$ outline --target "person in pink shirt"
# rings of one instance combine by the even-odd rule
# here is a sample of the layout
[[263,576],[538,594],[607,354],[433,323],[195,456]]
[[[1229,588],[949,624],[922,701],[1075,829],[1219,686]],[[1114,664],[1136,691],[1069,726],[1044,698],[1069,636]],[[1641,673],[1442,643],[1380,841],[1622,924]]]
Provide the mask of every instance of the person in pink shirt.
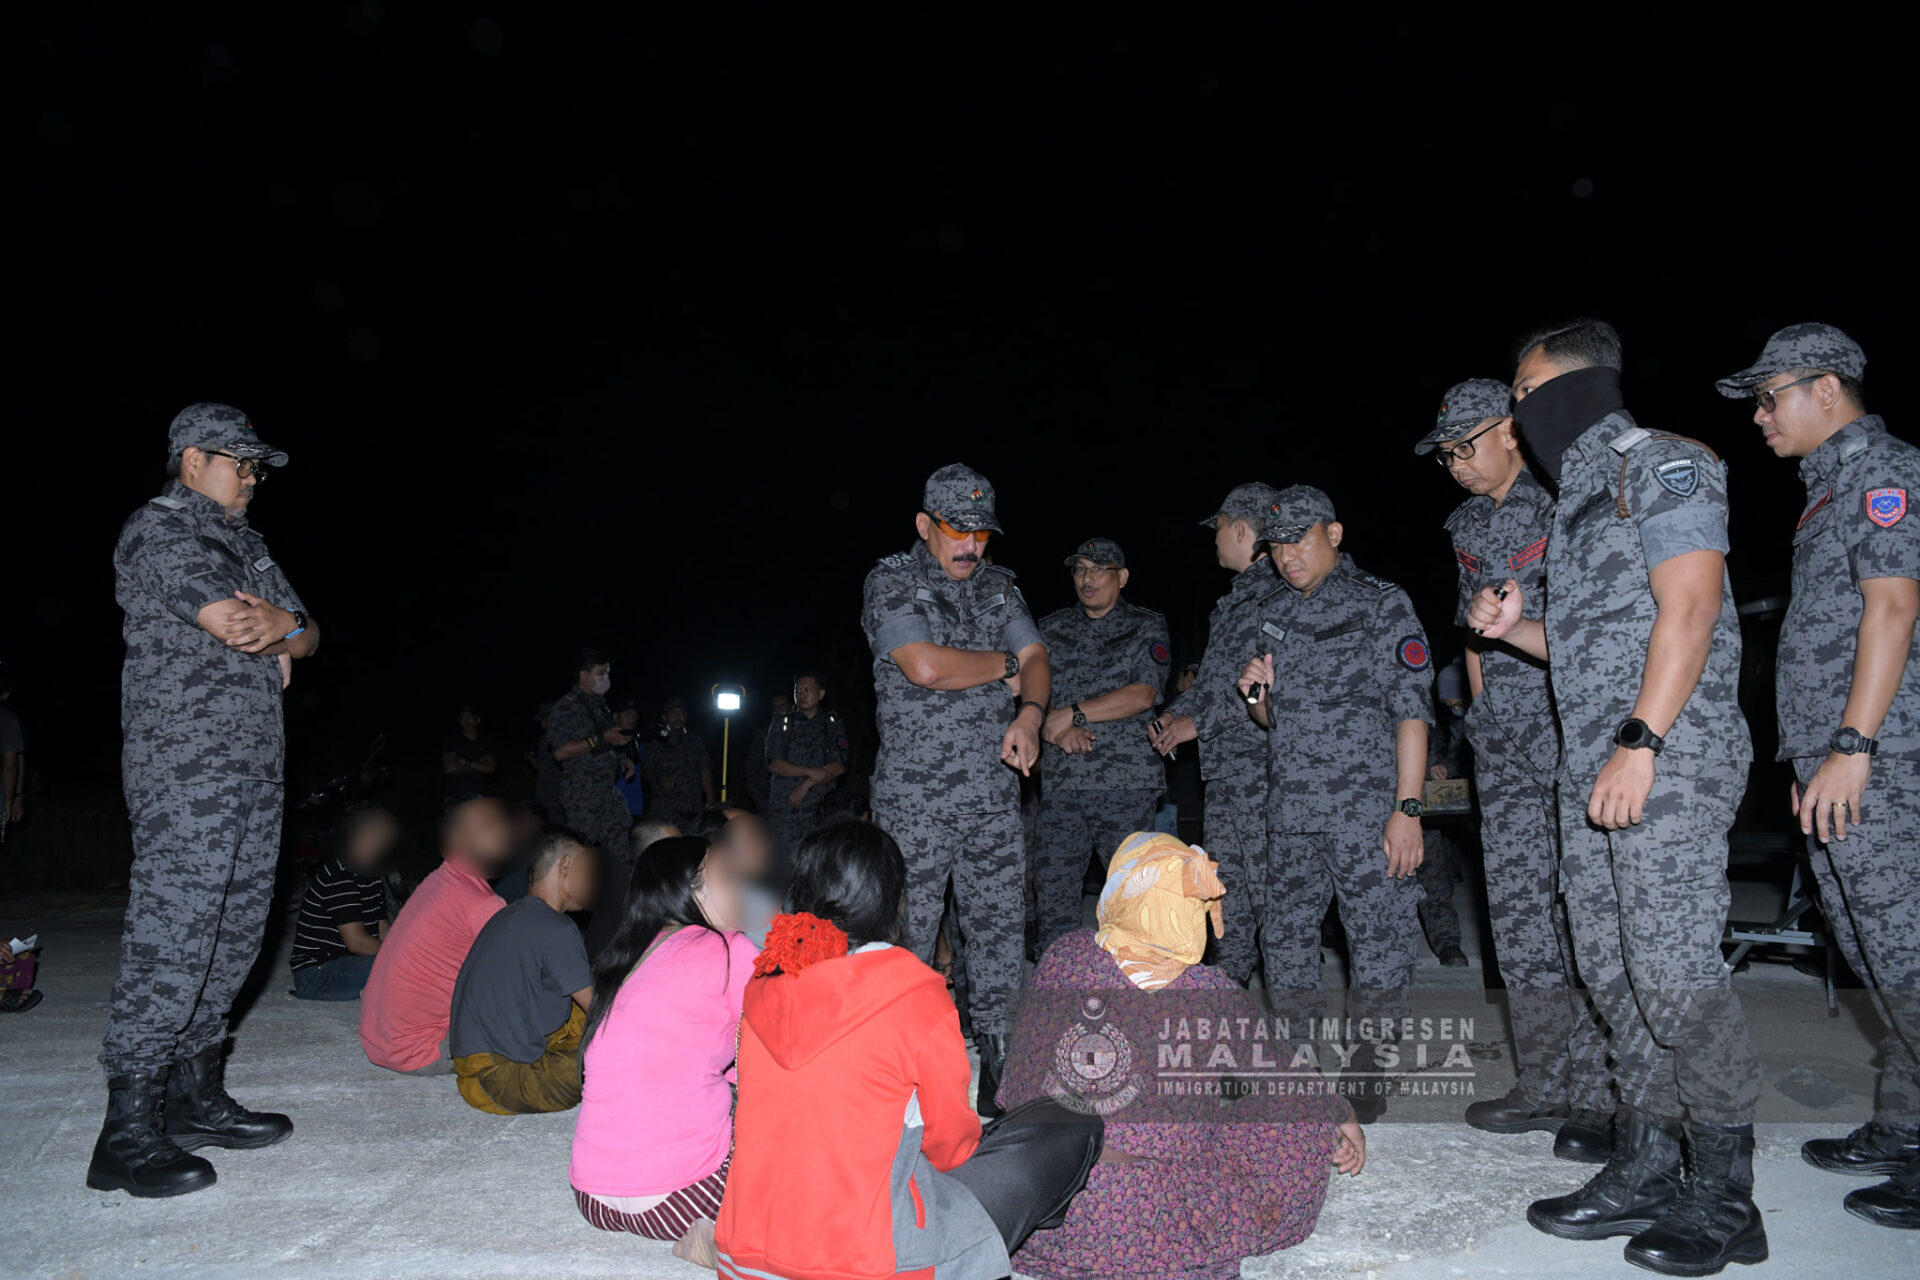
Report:
[[674,1242],[674,1254],[712,1269],[716,1266],[712,1227],[722,1199],[732,1144],[731,1078],[744,990],[759,950],[738,931],[738,888],[725,858],[710,855],[704,837],[674,837],[655,842],[636,863],[622,926],[595,966],[594,996],[584,1038],[584,1090],[576,1124],[570,1178],[579,1208],[593,1226]]
[[462,965],[481,926],[506,905],[487,883],[510,854],[515,833],[508,810],[496,799],[474,799],[449,810],[440,830],[444,863],[423,881],[386,932],[361,997],[360,1038],[370,1063],[406,1074],[433,1075],[450,1073],[453,1066],[447,1043],[452,995]]

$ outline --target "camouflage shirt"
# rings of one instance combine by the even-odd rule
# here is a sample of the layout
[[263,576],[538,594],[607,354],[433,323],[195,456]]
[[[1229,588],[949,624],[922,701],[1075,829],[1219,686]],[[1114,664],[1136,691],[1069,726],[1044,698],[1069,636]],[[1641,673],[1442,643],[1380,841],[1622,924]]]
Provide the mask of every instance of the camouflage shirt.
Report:
[[[764,740],[765,762],[784,760],[793,765],[810,767],[849,763],[849,743],[843,726],[835,714],[819,709],[812,718],[797,710],[774,720]],[[769,804],[785,805],[790,794],[804,778],[768,775]],[[809,803],[837,788],[839,779],[834,777],[825,783],[815,784],[808,793]]]
[[[1546,553],[1553,514],[1553,499],[1527,469],[1522,469],[1500,505],[1487,495],[1475,495],[1458,507],[1446,522],[1459,568],[1456,625],[1464,626],[1471,601],[1483,587],[1501,587],[1511,577],[1522,587],[1525,616],[1538,620],[1543,615]],[[1546,664],[1494,640],[1480,648],[1483,690],[1469,708],[1465,726],[1469,740],[1483,757],[1516,758],[1548,780],[1558,768],[1560,747]]]
[[1227,593],[1220,597],[1210,615],[1207,644],[1192,685],[1163,711],[1167,717],[1191,716],[1198,734],[1199,760],[1202,779],[1259,780],[1267,771],[1267,733],[1252,718],[1235,685],[1247,662],[1265,651],[1260,636],[1259,601],[1279,582],[1269,558],[1261,556],[1235,577]]
[[914,641],[971,651],[1018,651],[1043,639],[1009,569],[982,563],[965,581],[953,582],[920,542],[909,551],[883,558],[866,578],[861,622],[872,652],[880,743],[873,781],[874,803],[939,805],[958,813],[995,813],[1019,809],[1019,775],[1000,760],[1001,742],[1015,710],[1006,686],[997,681],[965,690],[927,690],[910,682],[890,654]]
[[[1091,620],[1078,605],[1060,610],[1039,621],[1053,674],[1051,701],[1056,709],[1083,702],[1134,683],[1151,687],[1156,703],[1164,687],[1169,657],[1167,625],[1162,614],[1120,600],[1105,616]],[[1133,790],[1159,793],[1165,786],[1165,767],[1148,740],[1148,726],[1155,716],[1151,705],[1128,719],[1087,725],[1096,738],[1092,752],[1072,756],[1049,743],[1043,750],[1046,788]]]
[[687,730],[674,731],[662,722],[655,726],[653,737],[646,739],[643,763],[646,778],[652,785],[649,795],[650,806],[672,812],[686,812],[702,808],[707,803],[702,783],[702,775],[711,770],[711,759],[705,740]]
[[[1547,554],[1545,618],[1553,693],[1562,728],[1566,767],[1576,779],[1591,781],[1614,752],[1613,735],[1632,712],[1644,678],[1648,645],[1657,612],[1649,577],[1651,567],[1690,550],[1728,550],[1726,468],[1704,445],[1652,436],[1619,410],[1587,429],[1567,451]],[[1752,743],[1736,697],[1741,641],[1730,585],[1723,573],[1720,607],[1704,672],[1666,737],[1660,767],[1685,769],[1690,759],[1750,760]]]
[[1344,555],[1339,566],[1308,595],[1278,580],[1257,602],[1257,634],[1262,651],[1274,654],[1277,682],[1270,692],[1269,811],[1272,830],[1321,831],[1333,826],[1383,826],[1398,799],[1398,724],[1411,719],[1434,725],[1431,656],[1423,629],[1403,589],[1363,571]]
[[214,775],[281,781],[284,761],[281,673],[277,657],[231,649],[197,624],[199,610],[242,589],[288,611],[305,612],[305,606],[244,516],[230,522],[219,504],[175,481],[169,481],[160,495],[134,512],[124,524],[114,553],[117,600],[124,612],[123,635],[127,646],[122,675],[123,770],[126,776],[176,783]]
[[[550,714],[548,737],[551,750],[569,743],[603,735],[613,722],[612,714],[602,696],[575,687],[556,701]],[[588,752],[560,762],[563,791],[569,798],[569,812],[575,802],[570,797],[592,790],[611,789],[619,770],[619,757],[614,751]]]
[[[1888,434],[1880,417],[1871,414],[1849,423],[1800,462],[1809,500],[1794,537],[1792,595],[1780,636],[1776,677],[1781,760],[1826,756],[1832,733],[1839,728],[1850,689],[1863,599],[1857,584],[1863,579],[1899,577],[1920,580],[1920,516],[1909,525],[1910,503],[1920,492],[1920,450]],[[1903,679],[1877,735],[1882,755],[1920,759],[1920,686]]]

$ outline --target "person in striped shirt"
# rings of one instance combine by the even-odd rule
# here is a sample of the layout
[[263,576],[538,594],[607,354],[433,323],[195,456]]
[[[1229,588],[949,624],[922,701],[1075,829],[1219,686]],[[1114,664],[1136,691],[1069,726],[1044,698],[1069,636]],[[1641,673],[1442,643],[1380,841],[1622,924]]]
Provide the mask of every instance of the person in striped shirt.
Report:
[[291,962],[296,997],[340,1002],[360,998],[388,925],[386,900],[379,869],[399,839],[398,822],[383,808],[369,807],[349,811],[336,833],[336,853],[316,869],[303,896],[297,920]]

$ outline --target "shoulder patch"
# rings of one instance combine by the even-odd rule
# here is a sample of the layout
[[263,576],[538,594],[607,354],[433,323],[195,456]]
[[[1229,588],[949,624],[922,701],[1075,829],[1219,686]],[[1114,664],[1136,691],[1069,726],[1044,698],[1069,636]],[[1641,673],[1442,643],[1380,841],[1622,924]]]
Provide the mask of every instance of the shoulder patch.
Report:
[[1885,488],[1866,491],[1865,496],[1866,515],[1870,521],[1880,527],[1889,528],[1900,521],[1907,512],[1907,490],[1898,488]]
[[1642,427],[1635,427],[1610,441],[1608,447],[1617,453],[1623,455],[1633,448],[1652,438],[1652,433]]
[[1356,568],[1351,570],[1349,575],[1354,581],[1375,591],[1383,593],[1395,589],[1395,584],[1366,571]]
[[1152,658],[1157,664],[1166,665],[1170,660],[1170,653],[1166,644],[1161,642],[1156,642],[1151,646],[1150,653]]
[[1696,461],[1690,457],[1671,460],[1661,464],[1655,469],[1655,477],[1664,488],[1681,497],[1691,496],[1698,487],[1699,473]]
[[1431,655],[1425,642],[1418,636],[1408,636],[1402,638],[1397,647],[1397,656],[1401,664],[1411,671],[1421,671],[1430,667]]

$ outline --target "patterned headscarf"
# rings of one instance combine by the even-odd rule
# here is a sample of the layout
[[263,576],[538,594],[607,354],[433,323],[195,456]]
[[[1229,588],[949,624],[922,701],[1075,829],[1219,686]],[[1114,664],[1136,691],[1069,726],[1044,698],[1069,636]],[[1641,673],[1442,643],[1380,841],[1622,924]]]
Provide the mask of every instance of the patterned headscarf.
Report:
[[1170,835],[1139,831],[1129,836],[1115,853],[1098,905],[1096,942],[1114,958],[1125,975],[1139,988],[1151,991],[1165,986],[1201,959],[1207,941],[1209,917],[1216,937],[1224,935],[1221,900],[1225,894],[1216,863],[1200,847],[1187,845]]

